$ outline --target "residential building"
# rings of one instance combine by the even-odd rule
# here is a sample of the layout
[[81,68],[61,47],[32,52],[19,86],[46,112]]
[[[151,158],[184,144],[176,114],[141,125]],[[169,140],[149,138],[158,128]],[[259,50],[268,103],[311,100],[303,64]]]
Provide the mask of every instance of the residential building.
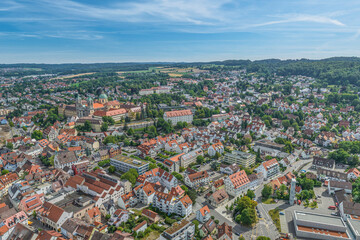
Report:
[[360,171],[356,168],[353,168],[349,169],[347,173],[347,177],[348,181],[352,180],[356,180],[360,175]]
[[200,223],[204,223],[208,221],[209,220],[211,216],[210,215],[210,210],[208,206],[206,205],[200,209],[196,211],[196,218]]
[[138,173],[140,175],[144,174],[148,169],[149,167],[149,163],[141,160],[136,159],[121,155],[118,155],[110,159],[110,164],[114,166],[118,170],[125,173],[131,169],[135,169]]
[[61,152],[56,152],[54,158],[54,167],[64,169],[62,168],[67,167],[71,168],[71,166],[79,161],[79,160],[74,151],[59,151]]
[[215,156],[216,154],[217,153],[222,154],[224,152],[224,148],[223,144],[219,141],[219,142],[213,144],[209,146],[208,150],[206,151],[208,151],[208,155],[211,156]]
[[324,169],[333,170],[335,165],[335,160],[331,159],[324,158],[318,157],[315,156],[313,159],[312,168],[317,169],[319,167],[323,168]]
[[182,221],[174,224],[160,235],[160,240],[191,240],[194,238],[195,232],[195,225],[184,218]]
[[97,222],[97,223],[101,223],[101,213],[98,207],[96,207],[89,209],[85,214],[85,221],[89,223],[89,224],[93,224]]
[[253,154],[235,150],[230,153],[226,153],[224,159],[225,163],[240,165],[245,168],[249,168],[251,165],[255,164],[256,158],[257,157]]
[[209,184],[210,179],[208,174],[207,171],[202,171],[198,172],[190,174],[185,174],[184,180],[185,184],[191,188],[196,188]]
[[345,190],[346,193],[352,193],[352,184],[350,182],[338,181],[334,180],[330,180],[329,182],[328,180],[328,193],[330,194],[334,194],[335,192],[336,191],[341,190]]
[[160,219],[160,218],[159,214],[151,210],[145,208],[145,209],[142,210],[142,216],[144,216],[148,218],[152,223],[155,223],[159,221]]
[[280,169],[279,164],[275,158],[272,159],[262,163],[260,166],[255,169],[257,173],[263,172],[264,179],[270,179],[276,176],[280,173]]
[[215,208],[225,204],[229,200],[229,196],[226,191],[225,189],[220,189],[211,194],[208,199],[210,204]]
[[37,219],[44,225],[51,229],[56,230],[60,229],[60,228],[67,219],[72,217],[72,213],[65,212],[64,209],[61,208],[49,202],[45,202],[42,207],[37,213]]
[[223,224],[218,227],[218,231],[217,238],[219,240],[231,240],[233,239],[232,234],[233,236],[232,231],[232,227],[230,226],[225,222]]
[[240,196],[242,194],[246,193],[246,192],[249,188],[250,184],[250,180],[249,180],[247,175],[244,170],[242,170],[240,171],[235,173],[225,178],[224,183],[225,181],[225,186],[226,192],[230,195],[234,197]]
[[179,122],[183,122],[192,123],[193,119],[193,112],[192,114],[191,110],[179,110],[177,111],[169,111],[164,113],[164,120],[166,121],[170,120],[172,124],[172,125],[176,125],[178,121]]

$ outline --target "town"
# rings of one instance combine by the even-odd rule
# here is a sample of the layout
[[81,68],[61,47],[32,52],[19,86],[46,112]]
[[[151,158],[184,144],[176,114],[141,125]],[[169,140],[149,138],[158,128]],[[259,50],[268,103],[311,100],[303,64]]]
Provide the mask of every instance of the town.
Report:
[[14,66],[0,69],[0,240],[34,239],[39,240],[143,240],[212,240],[339,239],[360,240],[360,160],[360,88],[350,84],[343,85],[339,82],[328,84],[321,78],[306,76],[311,74],[284,74],[280,71],[270,74],[263,67],[224,62],[220,64],[162,64],[125,66],[109,65],[57,66]]

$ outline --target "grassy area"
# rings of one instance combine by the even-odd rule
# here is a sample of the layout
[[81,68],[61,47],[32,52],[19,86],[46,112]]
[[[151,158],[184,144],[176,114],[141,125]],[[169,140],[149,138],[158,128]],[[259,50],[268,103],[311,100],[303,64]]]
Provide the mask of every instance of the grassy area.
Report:
[[280,210],[277,208],[275,209],[273,209],[269,211],[269,214],[273,221],[275,225],[279,232],[281,232],[280,217],[280,213],[279,215]]
[[155,240],[159,238],[160,237],[160,233],[157,231],[152,231],[154,232],[150,232],[148,236],[144,238],[147,240]]
[[269,199],[264,200],[266,199],[262,199],[262,203],[267,204],[275,204],[276,203],[273,198],[267,198]]

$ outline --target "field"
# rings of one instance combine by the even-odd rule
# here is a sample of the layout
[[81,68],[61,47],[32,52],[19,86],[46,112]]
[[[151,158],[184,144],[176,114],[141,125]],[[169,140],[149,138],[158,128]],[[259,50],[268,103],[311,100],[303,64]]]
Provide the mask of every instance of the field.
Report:
[[83,76],[90,75],[94,74],[94,72],[88,72],[90,73],[86,73],[76,74],[70,75],[58,77],[52,79],[50,80],[57,79],[65,79],[79,77]]
[[274,223],[274,224],[278,230],[280,232],[281,232],[280,219],[280,213],[279,215],[280,210],[277,208],[275,209],[273,209],[269,211],[269,214],[272,219]]

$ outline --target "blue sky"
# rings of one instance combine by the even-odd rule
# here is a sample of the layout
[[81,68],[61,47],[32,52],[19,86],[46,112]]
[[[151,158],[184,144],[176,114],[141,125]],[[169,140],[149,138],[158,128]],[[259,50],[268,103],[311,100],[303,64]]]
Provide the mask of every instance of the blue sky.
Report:
[[178,61],[207,61],[233,59],[259,59],[270,58],[291,59],[306,58],[317,59],[335,56],[360,56],[360,1],[352,0],[341,1],[335,0],[203,0],[0,0],[0,63],[18,63],[23,62],[46,63],[83,62]]

